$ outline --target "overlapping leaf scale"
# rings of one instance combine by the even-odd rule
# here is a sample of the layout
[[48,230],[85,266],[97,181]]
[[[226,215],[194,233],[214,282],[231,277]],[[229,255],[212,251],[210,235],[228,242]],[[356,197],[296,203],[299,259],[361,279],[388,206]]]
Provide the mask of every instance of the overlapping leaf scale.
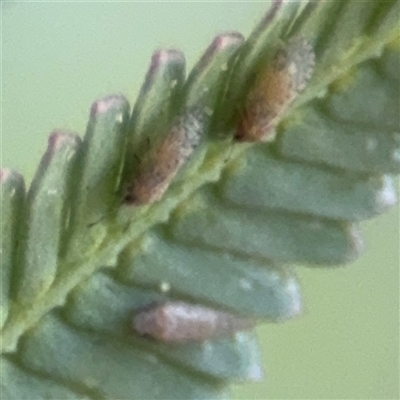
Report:
[[131,346],[122,340],[117,340],[109,335],[96,332],[87,332],[73,328],[64,323],[57,313],[52,313],[43,318],[40,324],[21,339],[19,347],[19,356],[25,366],[33,370],[50,375],[59,381],[68,383],[72,385],[79,383],[106,398],[119,398],[123,399],[138,398],[152,398],[156,399],[175,398],[181,399],[194,398],[199,399],[220,398],[224,396],[217,382],[210,382],[200,377],[192,377],[183,370],[176,369],[172,366],[137,346]]
[[[332,89],[325,99],[315,100],[312,105],[294,114],[287,125],[278,147],[283,157],[329,167],[344,176],[346,171],[347,175],[358,172],[360,177],[380,174],[398,174],[400,170],[400,116],[399,111],[400,87],[397,75],[391,75],[384,73],[395,69],[398,64],[399,51],[388,47],[381,59],[366,61],[348,75],[332,85]],[[392,194],[392,190],[381,190],[381,200],[390,204]],[[384,179],[390,180],[389,176]]]
[[260,146],[260,149],[254,151],[247,160],[247,165],[232,179],[227,179],[219,188],[222,197],[231,203],[259,210],[269,211],[273,209],[303,214],[307,214],[334,219],[354,221],[367,219],[385,211],[396,202],[396,194],[393,179],[387,176],[366,176],[357,172],[336,170],[274,157],[271,152]]
[[[196,303],[201,303],[246,316],[273,321],[282,320],[296,315],[301,310],[300,289],[290,270],[282,270],[272,263],[250,261],[231,254],[220,252],[204,251],[194,247],[178,245],[168,237],[167,229],[163,229],[148,237],[141,253],[137,256],[137,251],[127,250],[120,261],[118,272],[119,281],[136,284],[156,290],[166,290],[168,295],[176,296],[188,299]],[[221,286],[225,290],[218,290]]]
[[4,357],[0,359],[2,376],[0,387],[0,392],[3,399],[16,400],[26,399],[28,395],[32,399],[61,399],[65,400],[80,399],[88,400],[92,397],[78,391],[77,388],[71,389],[63,385],[58,383],[51,379],[33,374],[32,371],[21,368],[20,366]]
[[272,209],[268,212],[237,207],[231,207],[227,204],[219,201],[216,196],[207,196],[203,198],[199,195],[196,206],[183,207],[174,214],[174,221],[170,225],[170,232],[176,240],[184,244],[203,246],[207,248],[237,253],[243,258],[249,257],[283,263],[302,263],[316,265],[334,265],[354,261],[362,249],[362,243],[358,229],[351,224],[344,222],[278,211]]
[[95,102],[92,106],[80,156],[77,162],[73,177],[75,194],[71,201],[71,211],[68,234],[65,240],[66,248],[65,257],[69,262],[81,258],[83,254],[88,254],[96,249],[107,235],[108,222],[112,213],[121,200],[117,197],[116,193],[120,183],[120,173],[124,157],[128,132],[127,127],[130,109],[128,101],[122,96],[112,95]]
[[1,285],[0,290],[0,327],[2,328],[8,316],[10,304],[10,288],[12,272],[12,268],[15,262],[18,233],[20,228],[22,211],[25,198],[25,186],[23,177],[15,171],[7,169],[0,169],[1,196],[1,217],[0,221],[1,225],[0,238],[1,247],[0,268],[1,277],[0,280]]
[[65,224],[65,198],[68,194],[70,178],[80,144],[80,140],[76,135],[63,132],[54,132],[50,135],[48,148],[43,158],[27,194],[25,206],[21,213],[22,224],[19,232],[18,257],[14,268],[11,286],[14,299],[17,306],[27,307],[38,297],[42,296],[47,291],[54,281],[57,271],[58,259],[61,243],[62,234]]

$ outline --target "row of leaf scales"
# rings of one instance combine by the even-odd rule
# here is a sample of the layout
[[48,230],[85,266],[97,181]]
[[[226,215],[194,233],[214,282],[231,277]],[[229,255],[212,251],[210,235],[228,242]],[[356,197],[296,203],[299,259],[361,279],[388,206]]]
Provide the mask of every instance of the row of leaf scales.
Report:
[[[175,49],[156,53],[131,117],[127,101],[122,96],[111,96],[94,103],[83,143],[74,133],[53,132],[47,151],[25,198],[23,178],[14,171],[2,170],[2,309],[3,339],[2,380],[5,398],[210,398],[224,396],[223,382],[228,379],[261,379],[261,363],[254,334],[245,332],[224,339],[177,346],[148,341],[131,332],[130,321],[134,309],[165,298],[175,298],[269,321],[283,320],[301,312],[300,290],[292,269],[285,264],[336,265],[356,259],[362,246],[356,223],[384,211],[397,201],[391,176],[400,170],[398,54],[390,45],[384,52],[382,46],[390,37],[396,5],[377,5],[379,13],[358,3],[282,3],[277,1],[246,44],[238,33],[222,35],[215,40],[184,83],[184,56]],[[323,11],[336,13],[338,22],[362,11],[368,15],[344,35],[342,26],[329,24],[313,39],[317,55],[317,73],[303,99],[315,99],[293,112],[278,128],[278,138],[272,145],[232,145],[230,138],[235,128],[235,104],[242,98],[248,77],[269,45],[298,33],[298,29],[311,38]],[[162,136],[173,117],[182,106],[201,108],[208,117],[214,109],[213,122],[206,118],[204,142],[186,169],[178,176],[160,203],[137,208],[120,205],[124,186],[135,171],[137,160]],[[334,66],[352,45],[352,40],[366,30],[380,43],[354,52],[347,68],[382,51],[380,58],[362,62],[352,74],[336,79],[346,71]]]

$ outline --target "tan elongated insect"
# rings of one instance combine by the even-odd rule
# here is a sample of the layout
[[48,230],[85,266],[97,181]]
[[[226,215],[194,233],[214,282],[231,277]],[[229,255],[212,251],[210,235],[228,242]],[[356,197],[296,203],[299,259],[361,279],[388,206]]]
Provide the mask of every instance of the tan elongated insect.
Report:
[[184,113],[176,119],[166,137],[151,150],[149,155],[142,159],[135,177],[129,186],[124,200],[129,204],[137,206],[152,203],[161,199],[163,195],[180,169],[189,159],[193,152],[200,142],[203,126],[199,112],[192,110]]
[[296,37],[289,41],[287,45],[278,49],[270,64],[265,70],[261,72],[254,85],[249,92],[240,124],[235,138],[240,141],[268,141],[273,140],[273,131],[297,96],[305,89],[307,84],[313,73],[315,65],[315,54],[311,45],[304,38]]
[[232,334],[238,331],[252,329],[255,325],[255,320],[248,318],[241,318],[229,313],[202,306],[179,301],[169,301],[163,304],[154,304],[140,311],[134,316],[132,326],[135,331],[142,335],[148,335],[159,340],[166,342],[181,342],[181,343],[193,341],[200,342],[215,338]]

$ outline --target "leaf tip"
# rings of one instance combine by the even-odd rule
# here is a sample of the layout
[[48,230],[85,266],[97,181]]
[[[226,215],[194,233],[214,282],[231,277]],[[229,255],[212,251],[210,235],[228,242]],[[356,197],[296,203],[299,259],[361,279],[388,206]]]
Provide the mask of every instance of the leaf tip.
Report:
[[344,262],[346,263],[350,263],[356,260],[364,253],[365,249],[365,242],[362,235],[361,231],[357,225],[351,225],[348,232],[349,238],[349,247]]
[[398,199],[397,198],[397,194],[395,184],[393,178],[389,176],[385,175],[382,183],[381,190],[378,191],[375,201],[376,201],[376,205],[379,211],[383,212],[387,210],[397,204]]
[[170,63],[185,63],[185,57],[183,52],[177,49],[160,49],[153,53],[151,61],[151,65],[149,70],[149,74],[153,74],[161,67],[166,65]]
[[[128,106],[128,100],[122,95],[109,95],[93,103],[90,114],[91,114],[91,117],[95,117],[99,115],[99,114],[103,114],[107,112],[111,109],[118,109],[123,108]],[[119,114],[120,122],[122,122],[123,118],[121,114]]]
[[263,27],[269,24],[275,17],[277,13],[283,4],[287,2],[292,2],[289,0],[290,1],[284,0],[275,0],[268,11],[265,16],[261,22],[261,24]]
[[[221,52],[230,47],[237,47],[244,42],[244,38],[242,34],[236,31],[232,31],[221,34],[215,37],[213,41],[209,46],[199,61],[196,68],[200,70],[210,64],[215,57]],[[226,71],[227,67],[227,64],[224,64]]]
[[22,175],[18,172],[9,168],[0,168],[0,183],[3,184],[10,181],[15,180],[23,180],[23,179]]
[[77,147],[81,144],[81,140],[77,134],[57,129],[52,132],[49,137],[48,142],[48,153],[55,153],[66,146]]
[[210,49],[221,50],[232,45],[240,44],[244,41],[244,37],[241,33],[236,31],[231,31],[233,32],[227,32],[216,37],[210,46]]
[[292,318],[301,315],[303,311],[303,306],[301,294],[301,290],[298,281],[293,278],[288,281],[287,288],[288,293],[290,294],[291,300],[290,308],[286,317],[287,318]]

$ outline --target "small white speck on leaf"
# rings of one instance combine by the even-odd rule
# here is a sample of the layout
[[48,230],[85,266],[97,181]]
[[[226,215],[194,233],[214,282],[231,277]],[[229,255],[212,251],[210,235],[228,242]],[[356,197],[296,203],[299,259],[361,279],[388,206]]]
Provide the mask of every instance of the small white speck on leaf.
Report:
[[171,286],[170,283],[166,282],[161,282],[159,286],[160,291],[164,293],[169,292],[171,290]]

